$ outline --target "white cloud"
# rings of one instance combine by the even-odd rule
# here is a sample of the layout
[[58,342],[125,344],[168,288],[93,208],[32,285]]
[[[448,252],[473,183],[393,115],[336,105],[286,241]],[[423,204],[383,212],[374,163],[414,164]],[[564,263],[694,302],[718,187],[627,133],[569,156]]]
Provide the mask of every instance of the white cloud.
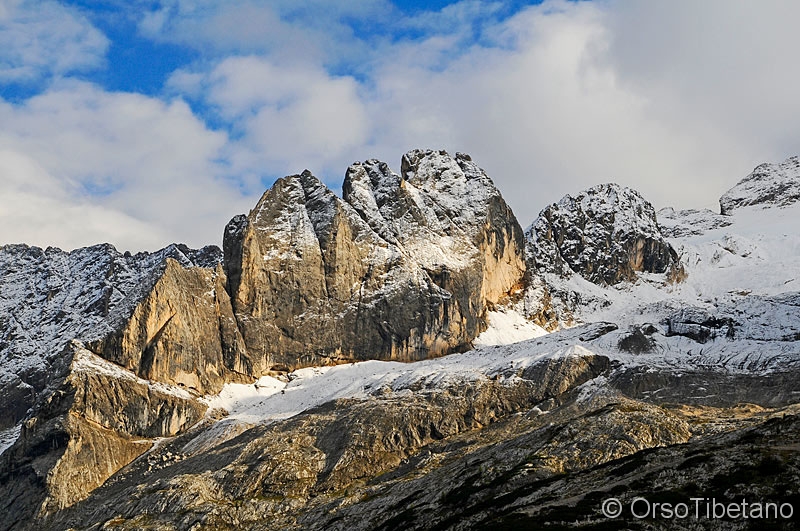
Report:
[[327,0],[313,0],[301,2],[294,0],[246,0],[222,3],[214,0],[161,0],[156,7],[142,15],[139,27],[142,34],[156,40],[182,44],[202,51],[207,56],[214,56],[259,54],[284,64],[335,64],[343,61],[350,63],[367,54],[367,44],[361,41],[351,25],[352,21],[385,24],[398,14],[389,0],[351,0],[347,2],[331,2]]
[[[210,0],[165,0],[139,22],[141,35],[189,46],[203,53],[203,61],[174,73],[161,100],[133,94],[109,93],[89,84],[57,81],[47,92],[20,105],[0,104],[0,146],[11,160],[1,171],[29,176],[29,181],[4,180],[4,196],[15,197],[14,214],[3,217],[3,230],[14,241],[14,217],[28,220],[17,227],[18,234],[40,233],[39,245],[52,232],[54,240],[82,234],[80,225],[69,226],[74,204],[91,213],[82,244],[108,238],[124,247],[156,247],[178,239],[194,245],[217,241],[227,218],[252,206],[256,197],[242,198],[236,186],[255,192],[260,180],[310,169],[336,188],[349,162],[377,156],[396,168],[403,151],[420,146],[468,152],[495,180],[524,226],[548,203],[599,182],[615,181],[638,189],[657,206],[713,207],[718,197],[760,161],[777,161],[797,152],[800,133],[799,77],[792,55],[800,43],[792,24],[800,9],[793,3],[672,2],[666,7],[656,3],[548,1],[502,21],[503,4],[467,1],[433,14],[405,17],[383,0],[348,3],[247,0],[223,7]],[[18,214],[26,203],[48,211],[52,219],[36,230],[36,219]],[[214,131],[183,102],[193,100],[209,123],[223,123],[230,134]],[[24,59],[40,77],[55,64]],[[23,4],[4,2],[5,18]],[[43,187],[24,188],[34,182],[46,183]]]
[[714,0],[698,3],[685,0],[668,4],[623,3],[611,5],[606,18],[611,38],[607,60],[624,82],[634,90],[651,95],[652,103],[647,110],[655,119],[669,121],[689,118],[706,123],[732,137],[735,149],[742,147],[769,157],[779,157],[796,153],[800,129],[797,93],[800,82],[800,71],[794,67],[794,52],[800,48],[800,36],[795,23],[800,17],[800,3],[775,0],[755,3]]
[[109,44],[108,39],[83,16],[55,1],[9,0],[0,0],[0,83],[37,81],[41,78],[94,68],[101,64]]
[[[496,181],[524,225],[530,222],[546,204],[599,182],[615,181],[638,189],[657,206],[714,207],[718,196],[762,160],[779,160],[795,151],[800,111],[792,89],[799,85],[786,53],[800,45],[780,4],[765,7],[723,3],[676,3],[667,7],[651,4],[567,2],[555,0],[525,9],[510,19],[495,21],[498,5],[468,1],[448,7],[439,13],[397,20],[398,27],[423,31],[423,38],[375,41],[364,80],[330,75],[324,70],[322,57],[313,54],[298,64],[261,56],[227,58],[204,74],[177,73],[172,86],[188,88],[218,110],[222,118],[234,124],[239,136],[229,152],[236,171],[284,175],[307,167],[321,171],[335,188],[349,161],[378,156],[396,167],[402,152],[415,147],[442,147],[471,153]],[[279,27],[288,31],[288,23],[276,18]],[[777,28],[759,41],[758,34]],[[339,38],[338,29],[327,37]],[[745,32],[749,20],[757,20]]]
[[[781,18],[789,15],[774,4],[763,10],[761,4],[727,13],[727,2],[702,8],[699,14],[694,3],[678,3],[667,7],[646,3],[572,3],[553,1],[524,10],[513,18],[485,29],[485,41],[494,38],[499,46],[474,46],[442,68],[430,68],[425,59],[441,37],[400,45],[382,61],[374,77],[376,86],[368,110],[375,130],[374,146],[381,156],[419,145],[467,151],[490,173],[524,225],[531,222],[545,204],[600,182],[615,181],[638,189],[658,206],[715,207],[717,197],[763,160],[780,160],[796,151],[800,122],[800,102],[793,96],[800,77],[791,66],[791,50],[800,49],[800,39]],[[774,21],[777,34],[755,43]],[[758,19],[753,28],[743,33],[741,29],[748,19]],[[719,24],[711,39],[702,31]]]
[[367,143],[369,135],[369,118],[360,97],[358,84],[353,78],[332,76],[319,67],[277,65],[263,58],[250,56],[226,58],[205,76],[183,72],[176,73],[171,86],[194,93],[203,92],[206,103],[211,106],[227,121],[233,124],[237,139],[228,146],[227,155],[234,174],[286,175],[309,168],[322,174],[333,171],[338,176],[344,173],[345,165],[351,163],[352,150]]
[[0,152],[0,195],[3,205],[0,209],[0,243],[25,243],[44,247],[50,245],[71,249],[106,241],[125,242],[126,248],[137,249],[152,247],[154,239],[161,240],[166,236],[161,229],[120,212],[95,204],[76,195],[69,182],[61,181],[50,174],[34,160],[19,152],[4,150]]
[[[140,95],[105,92],[90,84],[71,82],[62,84],[20,106],[0,104],[0,141],[7,159],[2,168],[3,197],[14,197],[13,208],[5,211],[2,240],[19,241],[15,234],[36,235],[27,243],[70,248],[109,240],[122,248],[155,249],[171,241],[183,241],[191,245],[219,243],[224,223],[255,199],[243,199],[233,186],[219,178],[223,173],[216,160],[226,142],[225,134],[209,131],[181,99],[167,103]],[[76,209],[87,212],[85,228],[80,225]],[[13,215],[20,210],[43,217],[37,228],[36,216]],[[59,220],[66,222],[57,231]]]

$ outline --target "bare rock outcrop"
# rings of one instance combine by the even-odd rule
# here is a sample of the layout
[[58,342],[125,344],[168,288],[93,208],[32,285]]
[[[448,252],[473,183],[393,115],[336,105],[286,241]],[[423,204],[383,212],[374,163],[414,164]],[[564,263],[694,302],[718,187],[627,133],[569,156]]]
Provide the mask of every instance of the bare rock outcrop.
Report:
[[[71,339],[78,339],[89,345],[95,352],[156,380],[175,383],[182,379],[185,384],[195,385],[198,392],[212,392],[221,386],[219,375],[227,367],[237,371],[237,341],[234,322],[224,287],[224,274],[214,269],[221,261],[221,251],[212,245],[196,251],[183,245],[172,245],[153,253],[121,253],[111,245],[103,244],[66,252],[56,248],[43,249],[24,245],[0,246],[0,422],[0,430],[13,426],[31,414],[38,403],[49,395],[63,373],[61,355]],[[212,368],[205,362],[197,364],[199,351],[212,363],[221,358],[229,362]],[[169,346],[155,337],[161,329],[161,338],[173,341]],[[148,366],[139,362],[143,355],[151,358]],[[160,329],[170,315],[172,324]]]
[[0,494],[4,525],[24,522],[74,504],[151,446],[154,438],[177,435],[199,420],[207,408],[196,396],[219,391],[226,381],[253,381],[244,375],[243,346],[225,287],[220,250],[214,246],[195,251],[182,245],[172,245],[154,253],[121,253],[108,244],[68,251],[11,245],[0,248],[0,427],[8,437],[0,459]]
[[119,329],[88,346],[94,352],[146,379],[182,386],[200,394],[217,393],[227,381],[252,381],[246,376],[250,371],[244,351],[244,343],[236,325],[226,287],[226,279],[220,263],[214,269],[197,267],[185,268],[172,258],[167,258],[162,274]]
[[677,280],[684,275],[677,253],[661,234],[654,209],[637,191],[614,184],[603,184],[591,188],[573,197],[568,195],[558,202],[545,208],[527,233],[530,255],[538,270],[564,277],[577,274],[598,285],[613,285],[623,281],[635,281],[637,272],[664,273]]
[[151,447],[155,438],[177,435],[201,419],[207,406],[182,389],[142,379],[85,349],[79,342],[73,342],[62,351],[61,362],[67,364],[59,386],[37,410],[37,414],[24,422],[18,440],[0,456],[0,485],[4,485],[0,511],[5,513],[4,525],[28,524],[53,512],[66,508],[83,499],[115,473]]
[[[641,273],[663,274],[663,281],[667,283],[679,282],[685,279],[686,274],[678,254],[662,233],[653,206],[634,190],[614,184],[604,184],[593,187],[574,196],[567,195],[558,202],[547,206],[526,232],[526,249],[529,277],[524,298],[525,314],[538,324],[550,330],[580,322],[580,311],[590,312],[604,307],[610,303],[595,289],[616,286],[624,282],[635,282]],[[574,276],[585,280],[583,288],[571,281]]]
[[347,171],[341,200],[309,172],[278,180],[246,218],[237,216],[226,227],[224,245],[226,273],[233,307],[247,350],[248,361],[256,374],[276,369],[368,359],[417,360],[465,349],[486,326],[486,309],[521,290],[525,268],[522,230],[490,179],[466,156],[433,151],[412,151],[403,157],[402,176],[392,172],[386,164],[373,160],[354,164]]

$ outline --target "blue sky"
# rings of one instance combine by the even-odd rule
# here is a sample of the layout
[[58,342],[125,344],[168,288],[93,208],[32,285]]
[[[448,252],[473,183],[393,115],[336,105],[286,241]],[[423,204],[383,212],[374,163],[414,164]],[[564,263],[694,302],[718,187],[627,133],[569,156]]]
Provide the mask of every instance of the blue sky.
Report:
[[721,0],[650,3],[550,0],[543,2],[466,0],[454,2],[244,0],[225,2],[207,0],[0,0],[0,243],[22,242],[71,248],[109,240],[121,249],[155,249],[176,240],[196,246],[220,242],[222,229],[231,216],[249,210],[275,178],[309,168],[337,191],[349,163],[376,157],[396,168],[403,153],[418,146],[468,152],[489,173],[526,226],[546,204],[600,182],[615,181],[638,189],[657,206],[714,207],[718,196],[762,161],[778,161],[796,153],[800,129],[799,74],[791,66],[800,42],[792,22],[800,13],[795,2],[732,3]]

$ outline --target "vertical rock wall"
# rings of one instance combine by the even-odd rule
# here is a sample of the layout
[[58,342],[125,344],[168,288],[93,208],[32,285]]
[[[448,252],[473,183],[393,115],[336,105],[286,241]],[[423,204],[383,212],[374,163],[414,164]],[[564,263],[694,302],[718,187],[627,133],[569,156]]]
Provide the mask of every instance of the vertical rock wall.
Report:
[[365,359],[417,360],[463,349],[486,327],[486,309],[521,290],[525,268],[522,230],[490,179],[466,156],[433,151],[411,151],[403,157],[401,176],[392,172],[385,163],[374,160],[354,164],[347,170],[341,200],[309,172],[278,180],[246,218],[235,217],[226,228],[224,246],[226,271],[233,308],[247,348],[248,358],[256,373],[274,368],[294,368],[305,365]]

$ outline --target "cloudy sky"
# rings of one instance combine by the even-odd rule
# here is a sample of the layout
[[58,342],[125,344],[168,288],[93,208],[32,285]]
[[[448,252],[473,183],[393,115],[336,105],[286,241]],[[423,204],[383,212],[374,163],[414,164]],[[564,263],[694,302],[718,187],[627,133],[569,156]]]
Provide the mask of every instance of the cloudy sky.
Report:
[[651,2],[482,1],[298,0],[0,0],[0,244],[18,242],[69,249],[108,240],[120,249],[154,250],[174,241],[192,245],[219,244],[224,224],[235,214],[248,211],[276,178],[308,168],[338,192],[348,164],[377,157],[397,170],[402,153],[419,146],[467,152],[491,176],[526,227],[547,204],[592,185],[612,181],[639,189],[656,207],[715,208],[718,196],[763,161],[777,162],[800,152],[800,71],[798,67],[800,2],[722,0]]

